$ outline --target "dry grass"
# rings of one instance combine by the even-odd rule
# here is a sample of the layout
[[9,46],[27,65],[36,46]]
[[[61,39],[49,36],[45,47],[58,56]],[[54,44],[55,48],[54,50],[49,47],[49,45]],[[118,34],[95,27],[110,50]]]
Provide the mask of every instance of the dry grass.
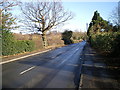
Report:
[[[42,49],[43,48],[42,43],[42,39],[41,35],[35,34],[24,34],[26,35],[18,34],[15,33],[13,34],[16,40],[30,40],[34,41],[35,45],[35,48],[38,49]],[[63,46],[64,44],[64,43],[61,39],[61,33],[49,33],[51,34],[47,34],[47,37],[48,47],[54,47]]]

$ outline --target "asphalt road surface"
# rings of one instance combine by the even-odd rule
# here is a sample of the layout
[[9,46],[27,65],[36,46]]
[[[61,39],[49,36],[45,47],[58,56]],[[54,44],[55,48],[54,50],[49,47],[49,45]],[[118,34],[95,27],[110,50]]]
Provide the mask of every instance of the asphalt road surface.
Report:
[[84,40],[83,42],[75,44],[73,44],[60,48],[55,49],[45,53],[40,54],[23,59],[16,61],[8,63],[2,65],[2,80],[3,78],[2,84],[2,88],[75,88],[79,85],[80,65],[81,62],[80,55],[86,42]]

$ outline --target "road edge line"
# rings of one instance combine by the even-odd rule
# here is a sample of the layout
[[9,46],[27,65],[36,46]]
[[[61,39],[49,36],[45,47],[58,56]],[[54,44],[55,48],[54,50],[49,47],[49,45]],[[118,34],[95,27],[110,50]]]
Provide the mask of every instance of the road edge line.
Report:
[[39,54],[47,52],[53,49],[49,49],[41,52],[39,52],[35,53],[21,57],[9,60],[8,61],[0,62],[0,64],[3,64],[15,61],[25,58]]
[[83,75],[82,73],[80,78],[82,79],[80,79],[79,88],[80,89],[81,89],[83,85],[82,81],[83,83]]

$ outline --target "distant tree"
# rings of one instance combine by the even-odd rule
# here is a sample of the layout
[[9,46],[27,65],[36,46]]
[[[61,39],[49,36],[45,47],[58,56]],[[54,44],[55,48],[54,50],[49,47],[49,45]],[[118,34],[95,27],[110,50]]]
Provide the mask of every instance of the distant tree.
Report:
[[86,32],[81,32],[75,31],[77,32],[73,32],[72,38],[74,39],[72,40],[86,40]]
[[43,44],[46,48],[47,45],[46,32],[53,28],[54,27],[67,21],[73,18],[72,13],[64,10],[64,9],[61,2],[40,2],[39,0],[36,2],[29,2],[22,5],[21,4],[21,9],[25,17],[24,21],[22,21],[26,24],[24,25],[27,25],[28,29],[32,30],[34,32],[33,30],[36,30],[42,32],[42,36]]
[[73,42],[71,39],[73,33],[74,32],[70,31],[67,30],[63,32],[62,35],[62,40],[63,40],[65,45],[72,44]]

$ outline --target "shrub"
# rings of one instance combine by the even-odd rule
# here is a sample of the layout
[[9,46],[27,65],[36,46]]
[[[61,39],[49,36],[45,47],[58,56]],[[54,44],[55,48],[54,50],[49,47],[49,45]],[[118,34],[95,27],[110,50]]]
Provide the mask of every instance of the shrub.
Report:
[[26,45],[24,46],[26,46],[24,50],[26,51],[24,52],[33,51],[35,49],[34,46],[34,42],[29,40],[25,40],[27,41],[24,41]]
[[65,45],[72,44],[73,42],[71,39],[73,32],[71,31],[67,31],[67,30],[63,32],[62,35],[62,40],[63,40]]
[[15,45],[15,41],[13,36],[12,33],[8,32],[10,31],[4,30],[2,32],[2,55],[10,55],[15,53],[14,50],[15,50],[15,46],[13,45]]
[[33,41],[27,40],[18,40],[16,43],[17,53],[25,52],[32,51],[35,49],[34,46],[34,45]]
[[96,48],[100,50],[109,54],[114,53],[117,55],[120,54],[120,33],[116,32],[114,33],[110,33],[106,32],[104,33],[100,33],[93,35],[92,34],[91,41],[91,45]]
[[34,46],[34,42],[29,40],[15,40],[11,32],[7,31],[8,30],[3,30],[2,35],[2,55],[11,55],[19,53],[31,51],[35,49]]
[[117,33],[113,43],[112,42],[113,48],[113,52],[112,53],[113,55],[117,55],[120,56],[120,33]]

